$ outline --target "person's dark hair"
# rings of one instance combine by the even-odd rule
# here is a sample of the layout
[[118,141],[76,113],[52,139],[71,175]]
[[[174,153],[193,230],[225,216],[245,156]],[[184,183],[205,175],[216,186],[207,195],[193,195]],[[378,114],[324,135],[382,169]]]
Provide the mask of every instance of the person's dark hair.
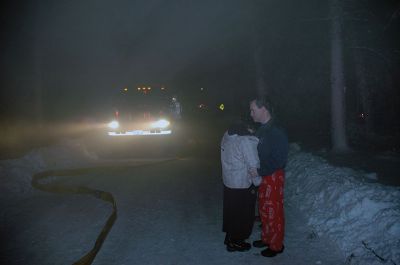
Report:
[[257,97],[251,100],[252,103],[254,100],[255,105],[259,108],[264,107],[270,112],[271,115],[273,112],[273,108],[272,104],[267,98],[263,97]]
[[241,121],[237,121],[239,122],[234,122],[233,124],[229,126],[228,130],[228,134],[231,135],[238,134],[236,135],[243,136],[248,135],[252,135],[252,134],[249,129],[249,125],[248,124]]

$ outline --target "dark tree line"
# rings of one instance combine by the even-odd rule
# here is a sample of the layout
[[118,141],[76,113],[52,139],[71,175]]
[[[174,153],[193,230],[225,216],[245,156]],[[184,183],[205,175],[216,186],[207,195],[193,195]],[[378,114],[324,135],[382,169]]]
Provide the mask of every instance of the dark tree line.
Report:
[[400,101],[399,87],[400,47],[400,38],[398,33],[400,29],[400,1],[366,1],[353,1],[345,6],[346,10],[345,21],[347,27],[345,31],[345,46],[347,54],[347,66],[349,70],[348,84],[352,87],[355,100],[348,102],[352,105],[350,110],[357,119],[356,125],[355,136],[367,141],[381,135],[390,135],[394,137],[398,136],[400,130],[398,101]]
[[270,2],[254,1],[256,17],[261,17],[262,25],[256,26],[256,31],[255,62],[256,75],[255,82],[259,94],[266,94],[277,103],[280,116],[296,134],[307,134],[311,136],[330,134],[329,140],[333,151],[342,152],[349,150],[349,145],[371,144],[380,136],[389,135],[394,140],[399,134],[400,128],[398,120],[399,111],[399,61],[400,33],[399,1],[376,1],[372,0],[354,1],[332,0],[328,2],[310,1],[298,3],[291,1]]

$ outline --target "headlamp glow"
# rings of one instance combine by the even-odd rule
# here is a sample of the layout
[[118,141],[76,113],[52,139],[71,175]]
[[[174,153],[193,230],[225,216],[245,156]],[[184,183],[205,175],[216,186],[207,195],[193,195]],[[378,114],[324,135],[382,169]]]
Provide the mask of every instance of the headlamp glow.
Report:
[[161,129],[168,127],[170,123],[170,122],[164,119],[160,119],[162,120],[159,120],[155,122],[154,121],[151,125],[152,128],[163,128]]
[[117,129],[119,126],[119,122],[115,120],[111,121],[109,124],[108,122],[108,127],[112,129]]

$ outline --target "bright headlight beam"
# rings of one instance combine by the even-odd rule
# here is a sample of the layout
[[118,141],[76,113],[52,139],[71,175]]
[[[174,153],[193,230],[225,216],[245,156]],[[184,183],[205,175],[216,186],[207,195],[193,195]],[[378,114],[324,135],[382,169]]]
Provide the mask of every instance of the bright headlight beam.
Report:
[[113,129],[117,129],[119,126],[119,122],[114,120],[115,121],[111,121],[108,125],[109,128]]
[[152,128],[165,128],[169,126],[170,122],[164,119],[160,119],[162,120],[159,120],[155,122],[154,121],[151,125]]

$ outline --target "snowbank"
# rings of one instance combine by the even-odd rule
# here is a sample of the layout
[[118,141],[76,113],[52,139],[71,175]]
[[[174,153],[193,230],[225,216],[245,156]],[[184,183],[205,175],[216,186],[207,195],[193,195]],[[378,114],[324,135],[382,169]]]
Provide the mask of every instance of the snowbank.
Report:
[[0,200],[4,202],[9,202],[15,199],[19,199],[29,195],[32,190],[31,183],[32,176],[36,173],[46,170],[55,169],[63,169],[89,166],[96,161],[97,157],[94,155],[89,153],[81,140],[68,140],[66,139],[56,145],[37,149],[30,152],[21,158],[6,160],[0,160]]
[[[346,264],[400,264],[400,189],[396,187],[385,186],[375,183],[362,181],[365,173],[346,168],[340,168],[329,165],[324,159],[308,153],[301,152],[299,147],[294,144],[291,149],[286,172],[286,202],[295,205],[307,216],[308,224],[312,226],[319,235],[324,234],[336,242],[347,258]],[[371,179],[370,174],[367,174],[366,178]]]

